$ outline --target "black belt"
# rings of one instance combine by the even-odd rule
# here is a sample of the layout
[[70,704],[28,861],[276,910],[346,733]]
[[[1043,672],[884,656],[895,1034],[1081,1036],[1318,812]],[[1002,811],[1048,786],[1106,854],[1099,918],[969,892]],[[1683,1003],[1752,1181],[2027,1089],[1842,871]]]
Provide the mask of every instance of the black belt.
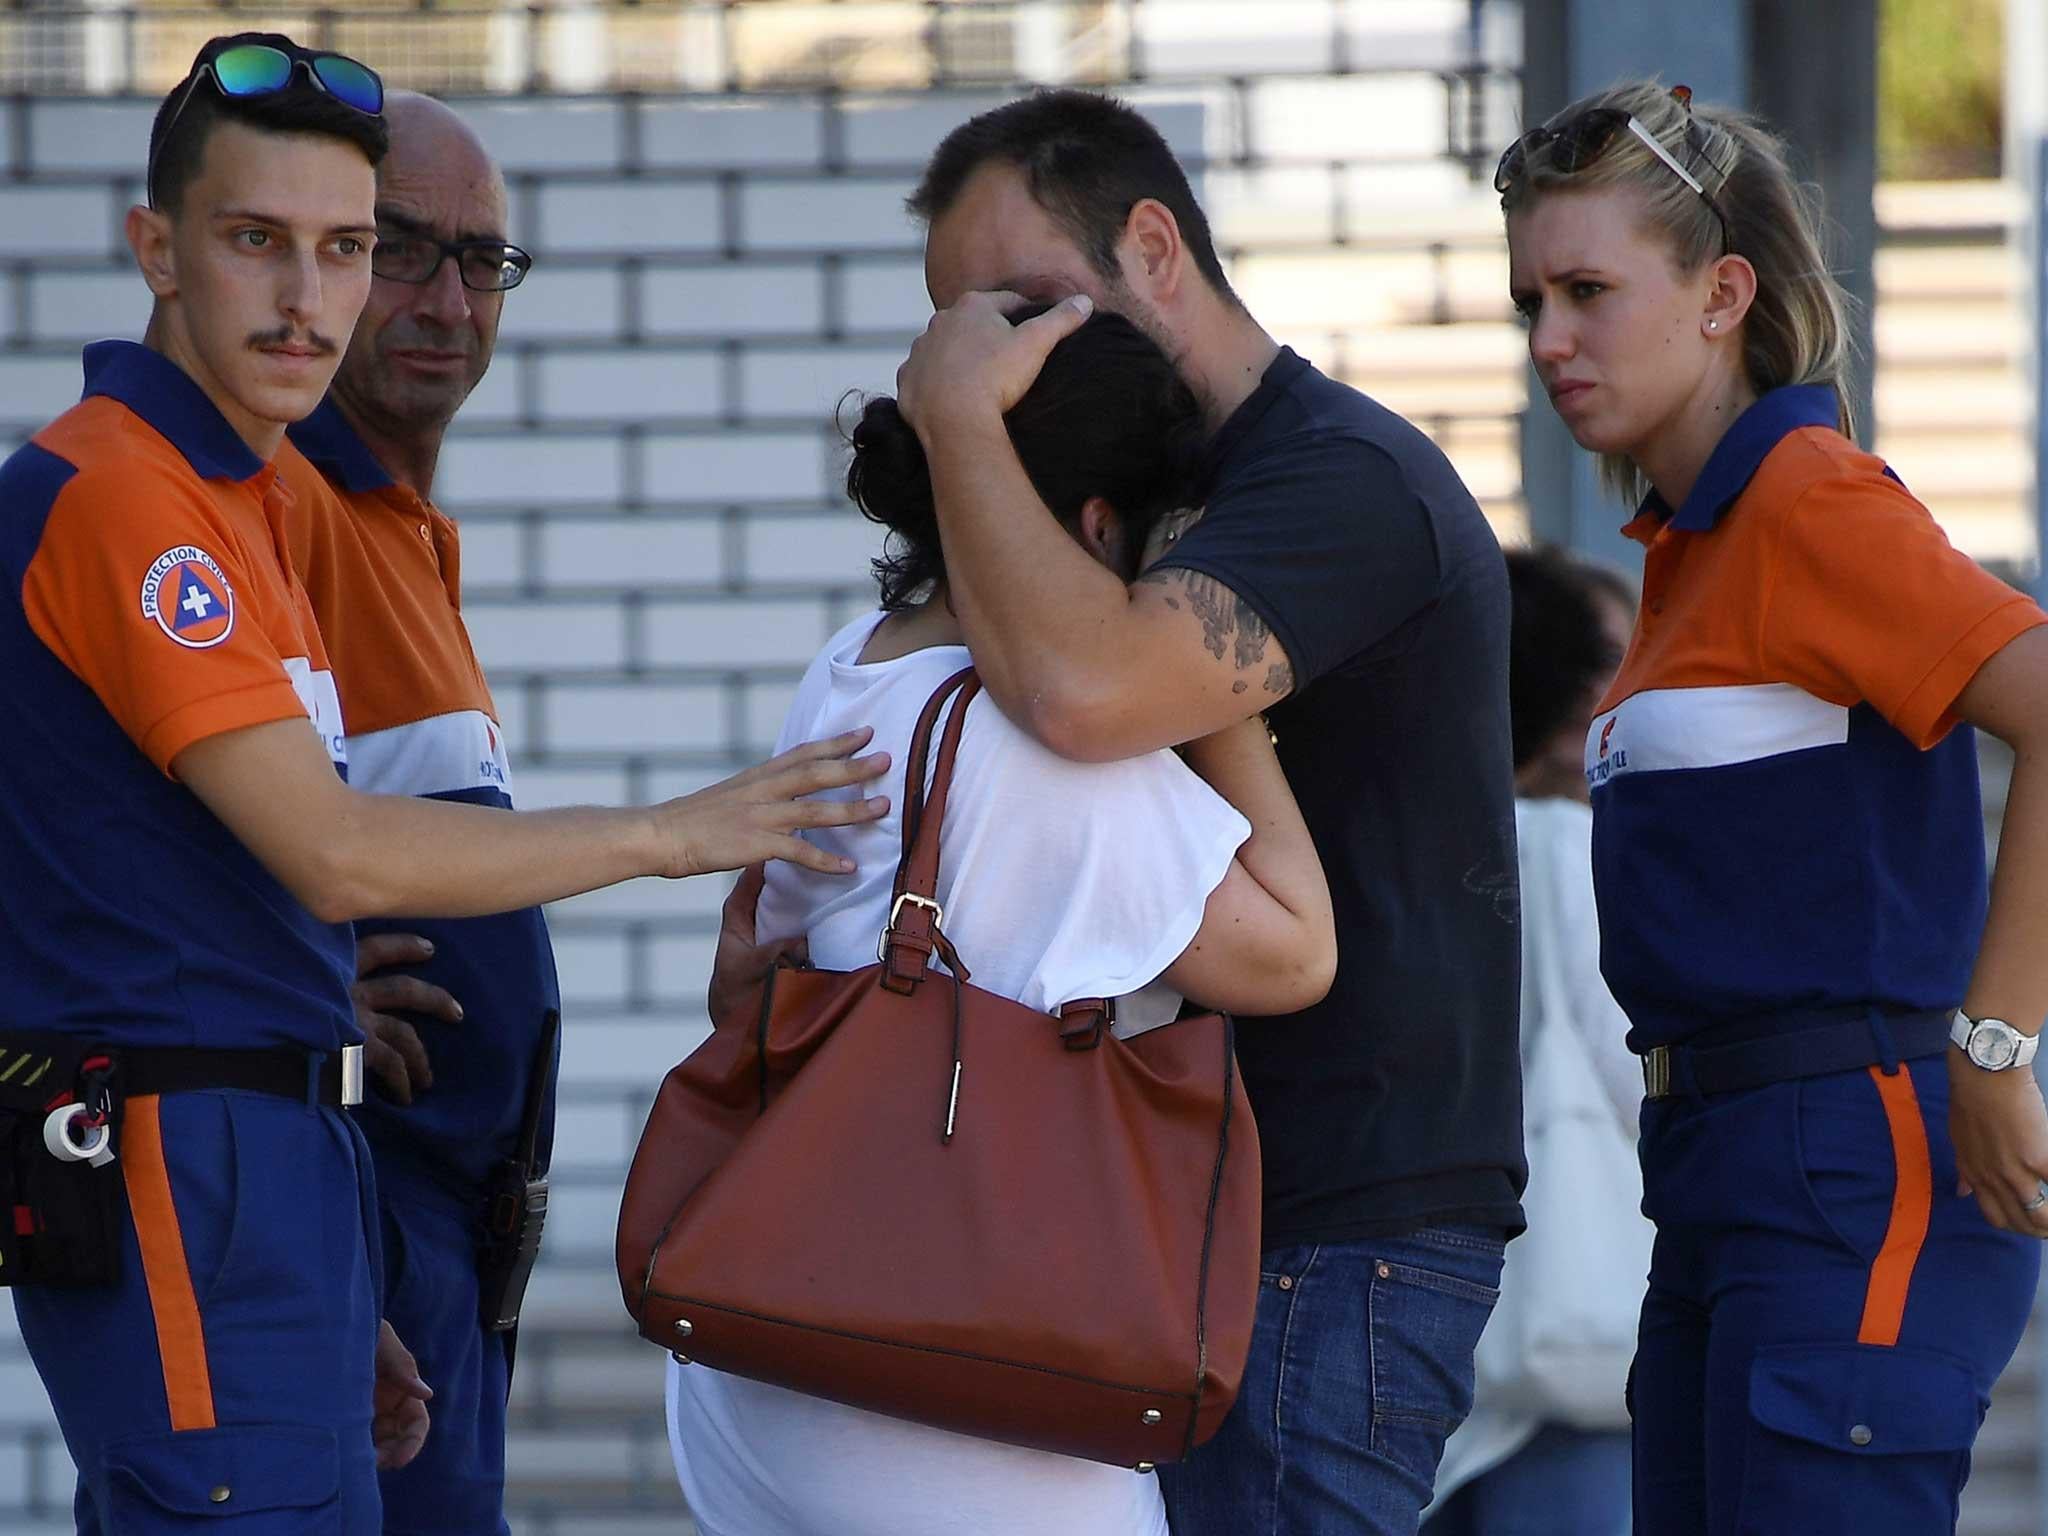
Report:
[[363,1102],[363,1046],[350,1045],[331,1055],[287,1048],[254,1050],[119,1048],[119,1092],[129,1097],[220,1089],[250,1090],[329,1107],[350,1107]]
[[1802,1078],[1819,1076],[1942,1053],[1948,1043],[1952,1012],[1862,1018],[1719,1045],[1656,1046],[1642,1056],[1646,1098],[1654,1099],[1685,1092],[1707,1094],[1740,1091]]

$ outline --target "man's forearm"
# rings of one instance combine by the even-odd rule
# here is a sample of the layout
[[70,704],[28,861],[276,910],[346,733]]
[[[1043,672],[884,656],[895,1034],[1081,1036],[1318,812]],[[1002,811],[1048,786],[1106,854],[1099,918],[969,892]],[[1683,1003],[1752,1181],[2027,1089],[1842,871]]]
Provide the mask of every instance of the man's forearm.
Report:
[[1045,712],[1065,699],[1087,699],[1118,687],[1116,626],[1129,617],[1129,592],[1123,582],[1092,558],[1046,509],[1020,464],[1000,418],[989,420],[955,420],[938,425],[926,443],[950,594],[985,685],[1008,715],[1042,738]]

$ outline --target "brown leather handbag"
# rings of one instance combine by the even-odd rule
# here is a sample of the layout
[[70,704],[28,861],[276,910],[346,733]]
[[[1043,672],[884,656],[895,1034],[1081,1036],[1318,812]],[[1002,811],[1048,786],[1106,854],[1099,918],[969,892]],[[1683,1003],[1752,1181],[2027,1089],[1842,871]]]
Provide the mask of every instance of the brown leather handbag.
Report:
[[[693,1362],[865,1409],[985,1438],[1132,1467],[1178,1460],[1218,1429],[1238,1390],[1251,1339],[1258,1273],[1260,1164],[1256,1130],[1236,1068],[1229,1018],[1205,1013],[1121,1041],[1111,1033],[1112,1004],[1099,999],[1070,1003],[1053,1017],[977,987],[942,932],[937,886],[942,818],[967,707],[980,684],[970,668],[943,683],[924,709],[907,762],[903,853],[878,963],[850,974],[781,966],[766,979],[754,1017],[716,1020],[711,1038],[665,1078],[636,1152],[622,1201],[616,1254],[625,1303],[646,1338]],[[926,796],[922,782],[936,719],[956,693]],[[927,969],[935,951],[951,973]]]

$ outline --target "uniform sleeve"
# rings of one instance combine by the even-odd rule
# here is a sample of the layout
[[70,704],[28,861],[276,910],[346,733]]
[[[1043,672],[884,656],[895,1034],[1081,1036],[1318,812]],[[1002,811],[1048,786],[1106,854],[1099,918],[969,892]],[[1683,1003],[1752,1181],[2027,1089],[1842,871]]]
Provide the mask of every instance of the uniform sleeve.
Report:
[[1303,436],[1275,442],[1252,463],[1234,471],[1196,524],[1152,570],[1180,568],[1213,577],[1250,605],[1281,642],[1299,685],[1306,685],[1386,638],[1438,597],[1441,582],[1440,555],[1430,512],[1391,457],[1368,444],[1351,439]]
[[1244,817],[1168,750],[1108,764],[1069,763],[1046,750],[1013,725],[985,695],[973,702],[948,810],[941,875],[948,875],[947,932],[971,966],[985,935],[1003,948],[1029,951],[1033,973],[1016,994],[1028,1006],[1049,1011],[1077,997],[1129,995],[1156,980],[1194,940],[1207,903],[1251,829]]
[[308,716],[271,638],[243,602],[254,590],[243,545],[200,489],[131,462],[119,473],[87,473],[71,481],[57,500],[23,579],[23,601],[28,621],[39,638],[95,695],[141,751],[164,772],[183,748],[216,734],[270,721]]
[[1983,663],[2019,634],[2048,620],[2034,603],[1953,548],[1927,509],[1890,476],[1875,473],[1836,475],[1810,485],[1785,517],[1764,612],[1762,658],[1773,671],[1821,696],[1869,702],[1895,728],[1923,750],[1935,744],[1956,724],[1955,703]]

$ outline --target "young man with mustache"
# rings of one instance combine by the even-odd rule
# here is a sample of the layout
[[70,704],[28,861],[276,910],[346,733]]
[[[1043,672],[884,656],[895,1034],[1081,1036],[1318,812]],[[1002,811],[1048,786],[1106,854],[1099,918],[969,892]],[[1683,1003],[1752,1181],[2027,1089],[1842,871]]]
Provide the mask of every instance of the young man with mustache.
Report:
[[833,869],[792,832],[880,816],[877,802],[795,803],[802,793],[866,781],[884,765],[844,761],[856,737],[801,750],[697,795],[649,809],[514,813],[361,793],[345,784],[345,728],[309,600],[282,558],[290,497],[273,464],[285,430],[324,395],[370,288],[376,164],[386,150],[381,81],[360,63],[264,33],[210,41],[153,123],[146,205],[129,210],[126,236],[155,301],[144,343],[100,342],[86,350],[86,397],[0,466],[0,665],[17,715],[0,764],[0,1158],[11,1196],[0,1269],[80,1475],[75,1517],[82,1536],[190,1530],[195,1521],[368,1536],[383,1529],[376,1467],[417,1453],[430,1394],[379,1313],[379,1262],[367,1151],[345,1108],[360,1099],[361,1036],[349,1001],[354,919],[396,911],[462,916],[536,903],[644,874],[678,876],[782,856]]

